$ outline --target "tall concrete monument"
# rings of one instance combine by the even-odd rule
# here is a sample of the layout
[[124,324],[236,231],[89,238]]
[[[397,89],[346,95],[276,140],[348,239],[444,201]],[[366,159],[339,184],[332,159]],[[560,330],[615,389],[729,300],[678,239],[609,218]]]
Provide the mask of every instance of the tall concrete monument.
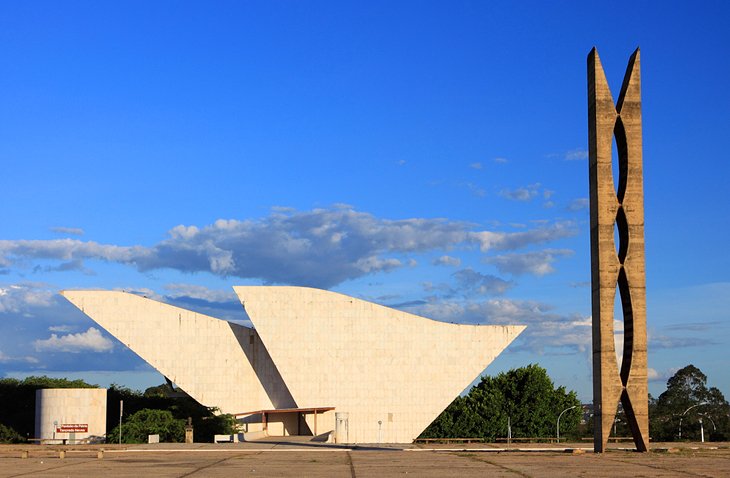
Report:
[[[618,100],[615,106],[596,48],[588,54],[588,68],[591,252],[594,418],[594,452],[604,452],[620,400],[638,452],[648,450],[648,425],[647,356],[645,277],[642,139],[640,74],[640,54],[638,49],[631,55]],[[620,299],[623,318],[623,354],[619,367],[614,343],[614,303]],[[615,138],[618,171],[612,168],[612,145]]]

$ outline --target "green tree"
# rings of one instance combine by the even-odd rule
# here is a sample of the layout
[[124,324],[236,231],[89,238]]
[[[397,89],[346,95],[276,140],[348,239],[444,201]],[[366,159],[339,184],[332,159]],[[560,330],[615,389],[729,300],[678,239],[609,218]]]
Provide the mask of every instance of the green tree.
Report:
[[35,398],[36,390],[48,388],[94,388],[98,387],[81,380],[70,380],[63,378],[53,378],[45,376],[30,376],[21,380],[9,378],[0,379],[0,420],[2,424],[16,431],[22,438],[33,437],[35,430]]
[[422,433],[422,437],[436,438],[477,437],[489,440],[507,436],[508,422],[511,423],[512,437],[554,437],[556,433],[556,424],[558,416],[562,411],[571,407],[576,406],[561,417],[561,434],[566,436],[577,429],[581,416],[581,406],[574,391],[567,392],[563,386],[556,388],[545,369],[535,364],[501,373],[494,377],[486,376],[463,397],[457,397],[441,415]]
[[[146,389],[144,393],[115,384],[112,384],[108,390],[107,424],[109,428],[118,426],[120,401],[124,401],[123,410],[125,418],[143,409],[167,410],[177,419],[185,421],[191,417],[193,425],[195,442],[212,442],[215,434],[231,434],[235,432],[236,423],[232,416],[219,414],[217,409],[203,406],[179,389],[173,390],[169,385],[164,384]],[[108,441],[112,442],[118,439],[118,431],[108,430]]]
[[[122,426],[122,434],[121,441],[124,443],[146,443],[148,440],[148,435],[159,434],[161,442],[180,442],[184,441],[185,428],[185,420],[175,418],[171,412],[167,410],[143,409],[136,412],[123,421]],[[114,438],[119,437],[119,427],[118,425],[108,433],[108,441],[115,441]]]
[[730,410],[730,406],[721,392],[715,387],[707,387],[707,376],[699,369],[691,364],[676,372],[668,381],[666,391],[661,394],[656,401],[650,401],[650,434],[655,441],[671,441],[679,439],[680,421],[682,432],[682,440],[700,441],[700,419],[704,420],[705,440],[711,440],[715,441],[726,440],[730,437],[728,414]]
[[0,443],[21,443],[27,440],[15,431],[15,430],[0,423]]

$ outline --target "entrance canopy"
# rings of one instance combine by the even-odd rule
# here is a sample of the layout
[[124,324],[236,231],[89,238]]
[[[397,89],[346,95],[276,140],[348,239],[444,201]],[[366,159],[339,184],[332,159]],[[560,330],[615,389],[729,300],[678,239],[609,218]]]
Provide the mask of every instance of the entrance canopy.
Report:
[[242,418],[253,415],[261,415],[262,417],[263,430],[267,431],[267,415],[278,414],[291,414],[295,413],[299,416],[309,414],[314,414],[314,426],[313,435],[317,437],[317,416],[318,414],[330,411],[335,410],[335,407],[310,407],[308,408],[288,408],[280,409],[258,410],[233,414],[236,419]]

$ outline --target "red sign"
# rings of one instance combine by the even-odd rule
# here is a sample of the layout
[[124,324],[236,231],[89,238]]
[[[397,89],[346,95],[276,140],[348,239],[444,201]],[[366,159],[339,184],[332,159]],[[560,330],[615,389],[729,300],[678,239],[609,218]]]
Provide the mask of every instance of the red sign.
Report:
[[56,433],[88,433],[88,424],[62,424],[56,427]]

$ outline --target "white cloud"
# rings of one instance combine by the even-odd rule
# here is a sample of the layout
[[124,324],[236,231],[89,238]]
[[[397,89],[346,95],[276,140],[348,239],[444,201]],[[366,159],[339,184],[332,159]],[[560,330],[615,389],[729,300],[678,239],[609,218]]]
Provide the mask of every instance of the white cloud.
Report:
[[666,370],[662,371],[658,371],[653,368],[649,367],[647,369],[647,375],[648,381],[653,382],[667,382],[669,378],[670,378],[680,369],[676,368],[670,368]]
[[51,332],[59,332],[63,333],[66,332],[70,332],[75,329],[75,327],[68,325],[58,325],[56,326],[49,326],[48,329]]
[[459,288],[459,292],[466,293],[475,293],[480,295],[501,294],[515,285],[513,282],[505,280],[495,276],[482,274],[470,268],[468,268],[456,272],[452,275],[456,281]]
[[84,230],[80,228],[66,227],[54,227],[50,229],[52,230],[50,231],[61,234],[74,235],[80,236],[84,234]]
[[590,204],[588,198],[578,198],[573,200],[568,204],[567,209],[570,211],[578,211],[583,210],[589,208]]
[[86,267],[82,259],[74,259],[67,262],[63,262],[57,266],[44,266],[46,267],[37,266],[33,268],[33,272],[58,272],[75,271],[79,271],[87,275],[94,275],[94,272]]
[[492,160],[496,163],[501,164],[505,164],[509,162],[510,161],[506,158],[502,157],[496,157]]
[[479,170],[483,169],[483,164],[480,162],[474,162],[469,165],[470,168],[474,169]]
[[675,337],[650,333],[648,334],[649,348],[656,350],[659,349],[671,349],[693,347],[703,347],[711,345],[717,345],[720,343],[710,338],[698,337],[690,337],[686,336],[680,337]]
[[0,240],[0,267],[35,259],[61,260],[69,262],[92,259],[132,265],[141,271],[169,268],[184,272],[205,271],[223,277],[257,278],[265,282],[330,287],[348,280],[413,264],[409,255],[454,248],[478,246],[483,253],[489,250],[515,250],[531,244],[539,244],[575,234],[573,223],[558,223],[516,233],[474,230],[474,225],[458,221],[418,218],[394,220],[378,218],[340,204],[331,208],[300,212],[292,209],[278,208],[261,220],[219,220],[204,227],[179,225],[169,231],[168,238],[150,247],[108,245],[71,239],[49,240]]
[[559,239],[572,236],[577,233],[574,222],[564,221],[550,225],[544,226],[524,231],[510,233],[485,231],[481,232],[474,232],[470,234],[479,244],[482,252],[486,252],[490,250],[517,250],[532,245],[546,243]]
[[540,193],[540,183],[535,183],[527,186],[518,188],[513,190],[508,189],[504,189],[499,192],[499,195],[507,199],[524,202],[529,201],[535,197]]
[[578,148],[567,151],[564,155],[564,159],[568,161],[583,160],[588,158],[588,151],[584,149]]
[[35,350],[39,352],[65,352],[76,353],[88,351],[99,352],[110,351],[113,347],[113,342],[109,339],[103,336],[99,329],[91,326],[86,332],[59,336],[54,333],[47,339],[34,341]]
[[524,325],[528,327],[511,349],[527,349],[541,354],[547,350],[564,349],[574,353],[584,353],[590,350],[592,325],[590,316],[572,315],[563,315],[555,313],[550,305],[534,301],[503,299],[492,299],[478,302],[434,301],[411,308],[417,314],[448,322],[506,325]]
[[461,259],[447,255],[443,255],[438,258],[433,260],[432,264],[435,265],[448,266],[457,267],[461,265]]
[[17,313],[25,310],[29,307],[47,307],[52,305],[53,299],[55,292],[39,284],[28,283],[26,284],[0,285],[0,313]]
[[546,249],[546,250],[524,253],[507,254],[493,257],[485,258],[484,262],[495,265],[500,272],[516,275],[529,274],[540,276],[554,272],[552,265],[558,258],[574,254],[572,250],[564,249]]
[[83,241],[75,239],[56,239],[54,240],[0,240],[0,265],[7,266],[13,263],[13,258],[35,258],[54,259],[66,261],[71,261],[75,259],[85,259],[89,258],[106,260],[116,262],[133,262],[141,259],[150,252],[142,246],[127,247],[111,245],[102,245],[92,241]]
[[22,362],[26,363],[35,364],[39,363],[39,360],[32,356],[28,356],[18,357],[10,356],[6,354],[0,350],[0,363],[13,363]]
[[173,298],[177,298],[184,297],[203,300],[209,302],[215,302],[219,303],[228,302],[239,302],[233,290],[214,290],[198,285],[174,283],[165,285],[164,288],[168,291],[167,296]]

